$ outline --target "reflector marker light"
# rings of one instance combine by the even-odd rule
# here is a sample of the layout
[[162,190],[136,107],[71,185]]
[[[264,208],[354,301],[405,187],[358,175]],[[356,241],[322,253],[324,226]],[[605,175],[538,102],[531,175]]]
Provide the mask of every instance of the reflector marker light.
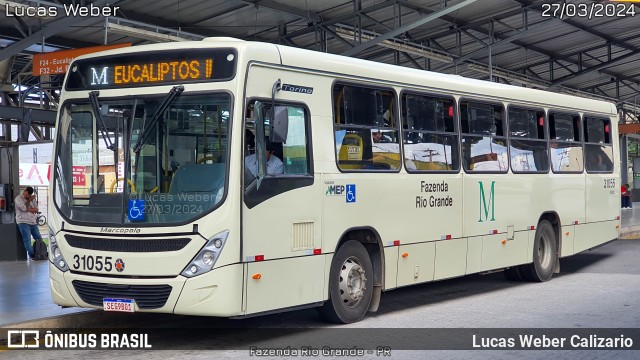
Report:
[[539,117],[539,121],[538,119],[539,123],[538,121],[539,126],[543,126],[544,124],[544,117]]
[[405,252],[405,253],[402,254],[403,259],[404,258],[406,258],[410,255],[409,254]]
[[264,255],[256,255],[254,259],[256,259],[253,261],[257,262],[264,261]]
[[504,239],[500,242],[504,245],[506,245],[507,244],[507,240],[505,239]]
[[609,124],[606,124],[605,129],[605,133],[609,133],[610,131]]
[[393,242],[393,246],[400,246],[400,240],[394,240]]
[[313,251],[313,255],[320,255],[322,254],[322,250],[320,249],[314,249]]
[[491,232],[489,233],[491,234],[498,234],[498,230],[496,229],[495,229]]
[[441,238],[441,240],[448,240],[452,239],[452,235],[448,234],[444,235],[442,235]]
[[535,230],[535,226],[530,226],[530,230]]
[[616,216],[615,220],[620,220],[620,216]]
[[579,223],[579,222],[577,219],[575,222],[574,220],[574,225],[578,225]]
[[566,232],[565,235],[568,236],[570,235],[570,232]]
[[455,116],[454,115],[454,111],[453,106],[449,106],[448,111],[448,115],[451,117]]
[[257,273],[252,276],[253,279],[257,280],[261,279],[261,274],[259,273]]

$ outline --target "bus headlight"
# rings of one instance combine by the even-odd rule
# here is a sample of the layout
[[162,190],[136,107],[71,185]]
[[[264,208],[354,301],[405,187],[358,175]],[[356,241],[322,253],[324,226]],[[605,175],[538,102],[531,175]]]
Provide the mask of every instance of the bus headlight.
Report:
[[190,278],[191,277],[197,276],[210,271],[213,267],[223,248],[229,233],[227,230],[213,236],[200,251],[197,255],[185,268],[180,275]]
[[49,248],[50,254],[52,258],[52,263],[61,271],[65,272],[69,270],[68,264],[66,262],[64,258],[58,245],[57,239],[56,239],[54,231],[49,227]]

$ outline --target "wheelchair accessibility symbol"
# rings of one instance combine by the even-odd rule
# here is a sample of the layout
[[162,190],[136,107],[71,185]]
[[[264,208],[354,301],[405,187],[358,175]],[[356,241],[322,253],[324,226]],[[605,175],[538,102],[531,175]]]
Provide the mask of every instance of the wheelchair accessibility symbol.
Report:
[[129,200],[128,203],[128,219],[131,221],[143,221],[145,216],[144,215],[145,201],[143,200]]
[[352,203],[356,202],[356,185],[354,184],[347,184],[346,187],[346,192],[345,196],[347,204],[348,203]]

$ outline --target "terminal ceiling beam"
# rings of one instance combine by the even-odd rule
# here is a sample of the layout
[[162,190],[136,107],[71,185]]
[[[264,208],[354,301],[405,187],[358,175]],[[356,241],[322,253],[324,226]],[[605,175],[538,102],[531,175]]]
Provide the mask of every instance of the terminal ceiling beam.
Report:
[[[631,51],[635,51],[639,49],[633,45],[621,39],[612,37],[606,34],[596,30],[591,27],[586,26],[567,17],[562,19],[553,17],[554,20],[563,22],[579,30],[590,34],[600,38],[604,40],[609,44],[613,44]],[[542,12],[541,5],[533,5],[531,1],[521,0],[513,0],[525,6],[529,6],[533,10],[540,13]],[[615,17],[611,22],[616,21]]]
[[394,30],[378,36],[371,40],[343,52],[341,55],[347,56],[351,56],[378,44],[385,40],[388,40],[414,28],[425,24],[477,1],[478,0],[466,0],[460,3],[432,13],[411,24],[403,26]]
[[[511,43],[519,38],[529,34],[530,30],[536,31],[536,26],[525,29],[527,30],[521,30],[517,33],[511,36],[502,39],[490,45],[492,50],[493,51]],[[458,62],[463,62],[470,59],[479,54],[485,54],[489,50],[485,47],[470,52],[463,56],[457,59]]]
[[[344,14],[335,18],[322,21],[321,23],[315,25],[322,26],[327,26],[334,25],[341,22],[350,20],[359,15],[384,9],[388,7],[396,4],[396,0],[388,0],[365,8],[360,11],[348,14]],[[288,34],[283,37],[290,39],[311,33],[317,30],[313,27],[306,27],[308,28],[301,29]]]
[[[51,110],[33,109],[29,109],[31,113],[31,125],[45,126],[49,126],[51,127],[55,125],[56,111]],[[7,122],[22,123],[23,109],[19,107],[4,106],[0,105],[0,122]]]
[[638,50],[633,52],[623,55],[609,61],[604,62],[600,64],[583,70],[571,75],[566,76],[552,82],[550,87],[555,87],[563,84],[569,81],[571,81],[584,75],[589,73],[611,67],[618,63],[622,61],[640,54],[640,50]]
[[[72,25],[76,26],[84,24],[89,21],[94,21],[96,20],[90,17],[82,19],[78,19],[74,17],[65,17],[54,21],[53,21],[42,28],[38,31],[23,39],[1,50],[0,51],[0,61],[17,54],[30,46],[42,41],[43,38],[47,38],[57,33],[66,29]],[[94,6],[102,6],[108,3],[112,6],[121,0],[98,0],[93,3]]]
[[302,19],[306,19],[311,20],[315,22],[319,22],[323,21],[322,17],[316,13],[312,11],[300,9],[295,7],[280,3],[270,0],[239,0],[244,3],[266,8],[276,11],[291,15],[296,16]]
[[[538,11],[539,5],[520,0],[515,0],[523,5],[523,8],[516,10],[512,10],[484,17],[483,19],[467,23],[461,22],[451,17],[443,17],[443,19],[457,25],[454,28],[446,31],[429,36],[429,39],[436,39],[456,33],[460,29],[472,29],[489,36],[490,32],[483,27],[487,22],[493,18],[509,17],[526,10],[533,9]],[[566,55],[562,55],[551,52],[534,45],[525,43],[518,40],[514,40],[513,44],[525,49],[531,50],[554,60],[564,60],[577,66],[577,62],[570,57],[574,54]],[[633,39],[638,36],[632,36],[621,39],[614,39],[616,45],[623,47],[630,45],[625,41]],[[636,81],[638,80],[608,71],[602,71],[602,73],[611,76],[630,81]],[[407,3],[403,1],[403,5],[418,11],[430,11],[417,5]],[[549,59],[536,64],[529,64],[528,67],[532,67],[543,64],[548,63]],[[500,39],[504,39],[504,35],[495,34],[496,38]],[[568,25],[572,25],[576,22],[571,21]],[[593,35],[597,36],[602,34],[598,33]],[[603,46],[597,46],[596,48],[600,48]]]

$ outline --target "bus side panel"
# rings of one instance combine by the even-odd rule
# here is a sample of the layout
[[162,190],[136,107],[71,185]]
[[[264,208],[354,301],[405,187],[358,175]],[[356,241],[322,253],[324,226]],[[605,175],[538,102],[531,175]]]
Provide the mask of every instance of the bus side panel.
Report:
[[398,260],[398,264],[397,285],[400,287],[434,280],[433,279],[434,273],[435,247],[435,242],[422,243],[407,245],[403,245],[399,247],[400,256]]
[[[619,215],[620,191],[619,181],[616,181],[617,174],[586,174],[586,204],[588,204],[586,211],[586,222],[589,223],[601,221],[614,220]],[[600,239],[604,241],[611,239]]]
[[561,245],[561,249],[560,256],[563,257],[572,255],[576,253],[574,247],[575,235],[574,231],[575,229],[574,225],[566,225],[561,227],[561,231],[560,235],[562,238]]
[[483,247],[482,236],[477,236],[475,237],[469,237],[467,241],[468,246],[467,249],[467,255],[466,274],[471,274],[479,272],[482,270],[482,257]]
[[584,174],[551,174],[551,182],[548,187],[542,195],[547,196],[552,200],[551,206],[548,210],[556,211],[560,217],[560,221],[563,226],[568,225],[575,224],[576,220],[580,224],[585,222],[585,210],[586,206],[585,201],[584,178]]
[[449,278],[465,274],[467,265],[467,256],[460,256],[467,254],[468,245],[467,244],[468,238],[461,238],[459,239],[446,240],[436,242],[436,254],[434,276],[434,280]]
[[324,283],[324,276],[325,256],[304,256],[302,257],[290,258],[250,263],[248,265],[248,271],[246,275],[247,289],[247,314],[255,313],[306,304],[325,300],[326,296],[323,292],[325,288]]
[[384,285],[384,289],[387,290],[393,289],[397,287],[397,283],[398,261],[399,255],[398,251],[399,247],[393,246],[389,247],[385,247],[384,250],[385,261],[384,274],[385,281]]
[[619,234],[617,226],[618,222],[615,220],[604,222],[583,224],[575,226],[575,253],[577,253],[594,247],[617,238]]
[[507,234],[500,234],[483,236],[482,270],[489,270],[502,268],[525,263],[527,258],[526,254],[528,250],[529,242],[529,237],[527,232],[515,232],[513,240],[508,240]]

